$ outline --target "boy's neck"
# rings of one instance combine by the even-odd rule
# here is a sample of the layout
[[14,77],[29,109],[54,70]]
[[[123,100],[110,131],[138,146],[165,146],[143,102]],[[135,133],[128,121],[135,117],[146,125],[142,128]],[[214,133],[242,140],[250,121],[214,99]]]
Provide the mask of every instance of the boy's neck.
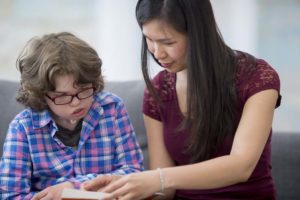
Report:
[[55,122],[61,126],[65,128],[70,130],[74,130],[79,122],[81,120],[74,120],[70,119],[72,120],[65,119],[58,117],[54,117]]

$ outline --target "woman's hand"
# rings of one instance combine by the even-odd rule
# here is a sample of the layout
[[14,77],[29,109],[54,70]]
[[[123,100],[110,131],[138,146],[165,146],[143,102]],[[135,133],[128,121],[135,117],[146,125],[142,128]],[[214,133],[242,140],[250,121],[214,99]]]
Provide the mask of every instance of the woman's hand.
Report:
[[61,199],[61,195],[64,188],[74,188],[74,185],[70,182],[66,182],[62,183],[52,186],[49,187],[36,194],[32,199],[33,200],[59,200]]
[[98,175],[97,177],[91,180],[87,181],[80,185],[82,190],[93,191],[102,191],[104,187],[121,178],[121,176],[113,175]]
[[100,176],[93,180],[85,183],[84,182],[83,189],[95,191],[99,191],[109,193],[109,195],[104,199],[107,200],[116,199],[121,200],[144,199],[151,196],[155,193],[159,191],[161,187],[160,182],[159,172],[155,170],[151,170],[153,171],[148,171],[121,176],[115,177],[117,176]]

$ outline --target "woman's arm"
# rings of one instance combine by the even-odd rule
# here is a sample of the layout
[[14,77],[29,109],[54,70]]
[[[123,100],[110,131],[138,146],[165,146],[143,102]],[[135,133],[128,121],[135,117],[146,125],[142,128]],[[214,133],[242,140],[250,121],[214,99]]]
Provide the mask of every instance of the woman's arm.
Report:
[[[164,142],[163,135],[163,125],[161,122],[144,115],[145,129],[146,127],[148,145],[149,159],[149,168],[152,169],[171,167],[174,166],[174,163],[166,149]],[[174,195],[175,191],[174,189],[170,189],[163,192],[166,194],[163,196],[158,196],[154,199],[171,199]]]
[[[127,193],[129,191],[137,191],[137,195],[133,194],[129,194],[126,198],[131,199],[139,199],[146,198],[153,195],[155,192],[159,192],[161,187],[160,182],[160,177],[159,173],[155,168],[162,168],[174,166],[174,164],[169,155],[165,147],[163,140],[162,123],[149,117],[144,116],[147,133],[148,145],[150,161],[150,170],[140,173],[135,173],[120,177],[114,176],[100,176],[92,180],[87,182],[82,185],[82,189],[87,190],[93,191],[97,191],[112,192],[118,190],[117,194],[112,194],[111,198],[106,199],[113,199]],[[155,196],[155,199],[171,199],[174,195],[175,191],[173,188],[168,190],[164,191],[165,196]]]
[[[156,192],[160,191],[161,183],[166,190],[187,189],[207,189],[220,188],[242,182],[247,181],[256,166],[264,148],[270,132],[275,106],[278,96],[277,90],[269,89],[258,93],[249,98],[245,104],[241,119],[237,129],[230,154],[195,164],[175,167],[169,167],[163,168],[163,182],[160,181],[158,170],[151,170],[139,173],[132,174],[122,177],[115,181],[105,184],[105,179],[100,180],[103,185],[107,185],[102,191],[111,193],[108,199],[113,199],[117,197],[122,197],[119,199],[141,199],[147,197]],[[158,131],[154,129],[160,127],[154,125],[158,122],[153,121],[147,117],[145,121],[148,133],[150,149],[151,159],[153,158],[151,165],[154,169],[159,164],[171,165],[170,159],[167,155],[165,150],[162,146],[161,138],[153,135]],[[89,188],[98,184],[90,182]]]
[[278,93],[276,90],[270,89],[258,93],[249,98],[246,103],[243,110],[242,116],[235,135],[232,148],[230,154],[228,155],[191,165],[169,168],[164,169],[165,183],[165,188],[178,189],[206,189],[219,188],[246,181],[250,177],[260,158],[270,133],[275,105],[278,97]]

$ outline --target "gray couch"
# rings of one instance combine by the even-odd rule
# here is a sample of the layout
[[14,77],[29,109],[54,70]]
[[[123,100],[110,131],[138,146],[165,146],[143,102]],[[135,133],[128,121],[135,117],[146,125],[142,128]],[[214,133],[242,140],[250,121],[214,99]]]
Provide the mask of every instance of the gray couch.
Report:
[[[274,133],[272,143],[272,155],[273,173],[278,193],[278,200],[295,200],[300,199],[300,151],[298,148],[300,145],[300,133]],[[108,82],[105,88],[105,90],[111,91],[120,96],[124,100],[136,132],[145,157],[145,164],[147,167],[147,145],[141,111],[141,107],[144,85],[143,81],[131,81],[127,82]],[[11,120],[22,108],[15,100],[15,96],[19,83],[6,81],[0,81],[0,115],[0,155],[2,155],[2,147],[8,125]]]

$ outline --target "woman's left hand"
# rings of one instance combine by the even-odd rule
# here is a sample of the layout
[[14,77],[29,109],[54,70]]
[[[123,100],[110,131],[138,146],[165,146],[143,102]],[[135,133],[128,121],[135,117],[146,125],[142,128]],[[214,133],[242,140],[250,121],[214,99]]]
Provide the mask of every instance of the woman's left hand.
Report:
[[98,191],[109,193],[109,195],[104,199],[107,200],[116,199],[121,200],[144,199],[151,196],[156,192],[160,191],[161,185],[160,181],[159,172],[153,170],[150,171],[140,172],[122,176],[114,177],[116,176],[100,176],[95,179],[84,184],[83,189],[90,190],[95,190],[98,186],[99,190]]
[[59,200],[61,199],[61,195],[64,188],[74,188],[74,185],[70,182],[64,182],[53,186],[51,186],[43,190],[35,195],[34,196],[32,199],[33,200]]
[[122,177],[118,175],[98,175],[97,177],[91,180],[85,182],[81,184],[81,190],[94,191],[102,191],[104,187],[105,187],[115,181]]

